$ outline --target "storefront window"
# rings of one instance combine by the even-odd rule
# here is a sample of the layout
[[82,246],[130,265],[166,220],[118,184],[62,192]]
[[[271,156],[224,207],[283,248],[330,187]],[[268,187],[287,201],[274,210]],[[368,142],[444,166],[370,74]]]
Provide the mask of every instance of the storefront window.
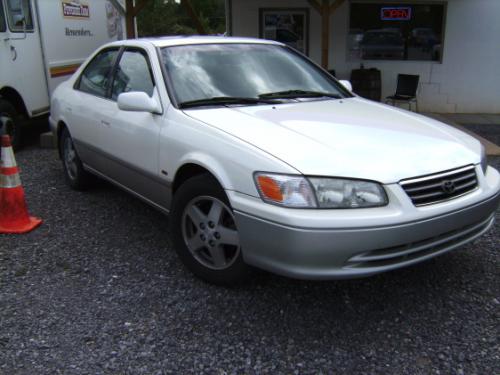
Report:
[[371,3],[355,2],[350,5],[350,28],[348,36],[348,52],[350,60],[409,60],[442,61],[444,23],[445,5],[441,3],[431,3],[427,4],[406,2],[402,3],[388,2]]
[[279,8],[277,9],[260,9],[260,37],[266,39],[279,41],[305,54],[308,54],[308,43],[309,13],[308,9],[296,8],[284,9],[286,8]]

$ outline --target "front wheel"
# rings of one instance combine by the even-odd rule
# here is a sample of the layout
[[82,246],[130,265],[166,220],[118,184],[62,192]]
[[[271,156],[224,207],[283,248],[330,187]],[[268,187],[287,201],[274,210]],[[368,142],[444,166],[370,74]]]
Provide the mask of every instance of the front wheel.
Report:
[[250,267],[244,263],[238,233],[234,216],[226,195],[217,182],[210,175],[199,175],[186,181],[175,194],[171,217],[171,231],[175,248],[180,258],[187,268],[197,276],[209,282],[217,284],[231,284],[243,281],[249,276]]

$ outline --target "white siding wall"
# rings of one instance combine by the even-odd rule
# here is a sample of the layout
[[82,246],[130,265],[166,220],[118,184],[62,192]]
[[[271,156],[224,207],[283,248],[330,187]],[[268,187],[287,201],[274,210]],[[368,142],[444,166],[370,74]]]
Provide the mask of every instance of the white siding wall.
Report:
[[[382,71],[382,97],[393,94],[396,86],[397,73],[420,74],[419,104],[421,111],[460,113],[500,113],[500,0],[448,0],[443,58],[443,63],[429,62],[394,61],[364,61],[365,68],[376,67]],[[321,58],[321,20],[319,14],[309,6],[307,0],[231,0],[233,35],[259,37],[259,8],[300,7],[310,7],[310,15],[309,56],[319,62]],[[351,70],[359,67],[359,62],[347,61],[347,37],[349,17],[349,1],[346,1],[333,15],[331,21],[330,54],[330,67],[335,69],[339,79],[349,79]]]

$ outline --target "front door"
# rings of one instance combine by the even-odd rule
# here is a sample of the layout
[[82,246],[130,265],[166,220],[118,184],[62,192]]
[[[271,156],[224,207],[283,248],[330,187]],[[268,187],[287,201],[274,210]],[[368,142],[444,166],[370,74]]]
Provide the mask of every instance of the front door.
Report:
[[119,109],[116,101],[121,93],[135,91],[144,92],[159,101],[158,93],[147,52],[137,48],[128,48],[123,51],[116,67],[109,98],[101,108],[100,124],[101,128],[98,146],[101,153],[109,158],[104,173],[116,181],[154,203],[164,207],[168,198],[165,185],[159,177],[158,156],[160,128],[163,122],[163,115],[144,112],[123,111]]

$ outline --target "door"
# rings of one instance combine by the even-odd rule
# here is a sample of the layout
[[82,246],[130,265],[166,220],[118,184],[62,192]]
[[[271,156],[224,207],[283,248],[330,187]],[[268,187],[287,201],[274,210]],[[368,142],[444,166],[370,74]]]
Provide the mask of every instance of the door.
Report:
[[161,206],[165,206],[166,195],[164,182],[159,178],[158,157],[160,128],[163,120],[163,115],[144,112],[123,111],[119,109],[116,100],[121,93],[135,91],[144,92],[160,102],[149,58],[147,52],[138,48],[127,48],[122,53],[115,69],[110,94],[110,99],[101,108],[101,117],[100,121],[101,129],[98,145],[99,149],[107,159],[104,173],[117,182],[152,202]]
[[48,112],[49,108],[49,99],[42,52],[38,27],[35,23],[34,8],[30,0],[0,0],[0,15],[2,19],[0,23],[0,81],[2,87],[8,86],[14,89],[22,96],[30,116],[34,116]]

